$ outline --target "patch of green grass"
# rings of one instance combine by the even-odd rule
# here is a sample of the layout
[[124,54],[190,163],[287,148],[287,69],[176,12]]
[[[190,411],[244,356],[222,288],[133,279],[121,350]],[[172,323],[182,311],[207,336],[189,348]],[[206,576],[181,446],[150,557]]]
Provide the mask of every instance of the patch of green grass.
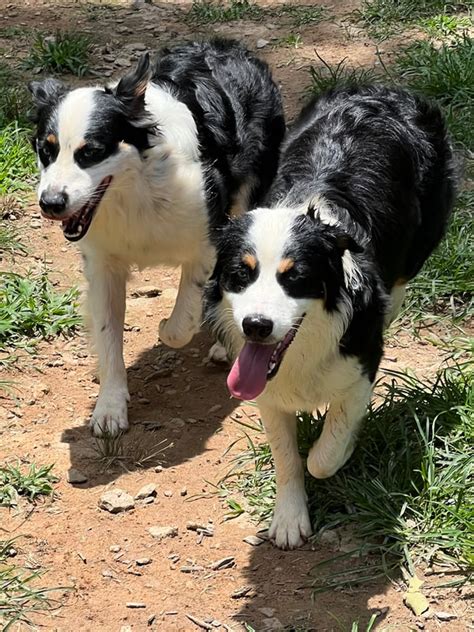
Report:
[[17,231],[4,221],[0,220],[0,261],[4,254],[11,254],[18,253],[25,254],[26,250],[19,237]]
[[7,64],[0,62],[0,81],[2,84],[2,89],[0,92],[0,136],[3,132],[3,128],[10,123],[15,122],[21,126],[26,127],[28,123],[27,114],[30,104],[30,100],[25,86],[16,82],[13,70]]
[[278,40],[278,45],[298,49],[303,43],[302,37],[298,34],[290,34]]
[[11,351],[16,348],[32,351],[39,339],[47,339],[60,334],[67,335],[73,333],[81,321],[78,311],[78,289],[70,289],[62,293],[57,292],[45,273],[37,275],[30,274],[24,277],[14,273],[0,273],[0,353],[6,354],[8,358]]
[[65,590],[65,588],[47,588],[38,586],[38,581],[44,573],[40,571],[32,571],[22,567],[12,561],[12,555],[16,555],[17,539],[0,540],[0,624],[4,632],[13,629],[14,625],[24,624],[34,626],[30,617],[36,613],[44,614],[49,612],[59,604],[52,599],[52,592],[60,590]]
[[439,47],[428,41],[419,41],[401,51],[396,57],[393,71],[399,76],[402,84],[428,97],[435,98],[441,105],[445,112],[450,130],[455,140],[462,146],[472,149],[474,144],[474,39],[465,34],[450,43],[444,44]]
[[0,129],[0,196],[31,189],[34,183],[37,169],[36,163],[36,159],[29,140],[30,130],[21,127],[16,123],[11,123]]
[[444,38],[458,34],[460,32],[473,26],[473,21],[469,16],[457,15],[440,14],[427,18],[421,23],[423,27],[431,37]]
[[53,465],[38,467],[32,463],[26,472],[19,464],[15,465],[10,465],[0,467],[0,506],[12,507],[17,505],[19,496],[23,496],[32,501],[39,497],[52,496],[54,491],[53,484],[58,481],[58,478],[52,474]]
[[469,11],[469,1],[445,0],[364,0],[360,9],[354,12],[355,19],[366,27],[370,35],[379,40],[386,38],[405,27],[410,26],[423,25],[429,19],[442,14],[450,15],[463,11]]
[[231,0],[228,3],[216,2],[212,0],[194,0],[191,8],[186,17],[187,21],[196,25],[200,25],[230,22],[243,19],[254,20],[258,20],[262,19],[266,11],[250,0]]
[[27,68],[38,68],[44,71],[58,73],[70,73],[79,76],[83,76],[88,70],[88,62],[91,46],[91,42],[88,36],[78,33],[57,31],[55,35],[47,36],[43,33],[38,33],[34,41],[28,58],[25,63]]
[[309,94],[318,95],[333,88],[338,87],[360,84],[373,83],[380,80],[380,76],[376,73],[375,68],[353,67],[347,64],[347,58],[342,59],[338,64],[332,65],[327,62],[316,52],[316,54],[321,63],[321,66],[311,66],[310,71],[311,83],[308,89]]
[[22,38],[26,36],[30,33],[30,28],[25,26],[14,25],[12,26],[8,26],[0,28],[0,38],[9,39],[17,39]]
[[474,263],[473,246],[474,224],[474,191],[465,192],[461,196],[453,214],[447,234],[435,252],[430,256],[422,270],[416,278],[410,282],[404,312],[405,316],[417,319],[430,313],[443,313],[450,312],[452,316],[459,319],[472,314],[474,297]]
[[292,24],[295,28],[302,27],[309,25],[313,25],[322,21],[325,17],[326,8],[322,6],[302,5],[288,3],[275,7],[276,13],[278,17],[285,16],[291,18]]
[[[348,464],[328,480],[307,479],[310,514],[316,536],[329,528],[344,527],[354,534],[354,549],[362,554],[370,554],[368,562],[357,562],[348,554],[338,555],[338,562],[349,561],[348,567],[332,572],[332,561],[315,569],[314,588],[319,590],[360,582],[382,576],[404,564],[410,565],[440,563],[459,570],[465,578],[474,572],[474,457],[472,450],[474,435],[474,375],[472,365],[441,371],[433,384],[401,373],[386,373],[389,381],[378,387],[380,402],[373,404],[366,419],[355,451]],[[247,449],[236,457],[234,469],[221,484],[229,494],[236,490],[244,494],[250,514],[259,519],[269,519],[275,500],[275,481],[270,451],[267,443],[257,443],[246,425]],[[317,419],[305,414],[299,418],[299,444],[304,457],[320,433],[324,416]]]

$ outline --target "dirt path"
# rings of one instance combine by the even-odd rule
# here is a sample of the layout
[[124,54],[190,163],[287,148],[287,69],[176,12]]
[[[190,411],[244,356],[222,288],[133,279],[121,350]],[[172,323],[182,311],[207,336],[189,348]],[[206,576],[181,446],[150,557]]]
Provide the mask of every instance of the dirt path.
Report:
[[[438,629],[439,623],[416,620],[403,605],[398,587],[383,582],[342,592],[335,591],[318,596],[313,603],[308,585],[308,570],[334,552],[317,545],[293,552],[279,552],[266,542],[255,548],[242,540],[258,528],[244,517],[224,523],[225,505],[213,486],[231,467],[231,456],[225,451],[242,433],[235,419],[240,415],[256,416],[256,410],[229,399],[225,385],[225,370],[203,363],[210,343],[203,334],[175,356],[170,375],[153,377],[163,349],[156,343],[159,319],[168,315],[174,302],[177,272],[158,269],[135,274],[129,287],[125,339],[125,354],[132,400],[129,415],[133,426],[125,439],[125,453],[135,459],[106,469],[85,424],[97,395],[93,356],[89,353],[85,336],[42,345],[38,354],[8,374],[19,389],[14,398],[0,399],[0,460],[18,457],[26,463],[55,464],[55,471],[61,477],[54,502],[38,505],[32,513],[26,504],[16,512],[0,511],[2,529],[27,536],[18,542],[18,559],[35,568],[47,570],[47,585],[74,587],[58,594],[58,610],[37,622],[47,630],[199,630],[186,614],[212,622],[212,629],[242,630],[244,622],[260,631],[290,625],[319,631],[345,629],[356,619],[365,624],[374,610],[387,609],[382,623],[392,630]],[[130,45],[139,41],[154,48],[191,34],[176,3],[144,5],[136,12],[123,3],[89,5],[31,1],[18,6],[0,1],[0,19],[4,27],[22,27],[23,34],[1,40],[7,55],[24,56],[31,38],[29,28],[55,29],[73,25],[80,31],[90,31],[98,42],[94,67],[99,76],[105,71],[124,72],[109,60],[118,58],[131,63],[139,52]],[[281,85],[290,117],[296,110],[308,81],[308,65],[315,62],[314,48],[331,63],[346,56],[360,64],[373,63],[376,46],[342,28],[339,20],[300,29],[304,45],[297,49],[267,45],[259,52],[271,64]],[[29,257],[15,259],[14,268],[20,271],[46,263],[61,288],[82,283],[81,261],[75,249],[66,243],[57,227],[43,220],[41,228],[31,228],[37,208],[32,206],[18,223],[29,245]],[[441,360],[439,353],[410,339],[407,333],[387,353],[386,366],[411,366],[424,374],[435,371]],[[120,488],[134,495],[146,483],[157,485],[157,498],[150,504],[136,503],[135,509],[114,516],[98,508],[98,501],[104,490]],[[258,38],[275,41],[288,34],[288,25],[269,22],[211,26],[206,32],[237,36],[254,49]],[[456,593],[442,592],[439,610],[454,610],[460,618],[444,630],[466,630],[463,607],[455,604]],[[153,526],[177,526],[178,536],[158,541],[147,530]],[[196,532],[185,529],[188,521],[213,525],[214,536],[199,539]],[[133,298],[134,289],[145,286],[158,287],[162,294],[155,298]],[[67,473],[72,467],[87,475],[87,482],[74,486],[67,482]],[[232,567],[212,571],[211,564],[229,556],[234,559]],[[332,15],[343,16],[355,3],[340,2]],[[146,608],[128,608],[127,602],[142,602]],[[249,588],[244,597],[236,598],[237,590]],[[140,566],[135,561],[147,557],[151,562]]]

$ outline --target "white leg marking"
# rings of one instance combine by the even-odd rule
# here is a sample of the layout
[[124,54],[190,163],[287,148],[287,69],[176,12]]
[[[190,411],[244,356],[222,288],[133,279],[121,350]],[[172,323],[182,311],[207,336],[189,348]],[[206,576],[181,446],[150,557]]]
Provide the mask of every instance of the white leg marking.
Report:
[[181,348],[190,342],[195,334],[199,332],[202,320],[202,301],[203,289],[212,271],[213,262],[202,261],[197,264],[182,264],[181,278],[176,302],[170,317],[161,321],[159,328],[159,338],[167,345],[173,348]]
[[126,373],[123,357],[123,330],[125,310],[125,292],[128,269],[118,261],[87,259],[85,270],[89,281],[88,308],[92,323],[92,333],[98,355],[100,379],[100,387],[99,396],[90,423],[91,430],[95,436],[102,436],[105,432],[115,435],[128,429],[127,404],[129,398]]
[[303,465],[297,448],[296,415],[283,412],[259,403],[264,425],[274,459],[277,488],[276,502],[269,535],[277,547],[284,549],[293,549],[302,545],[307,537],[311,535],[311,526],[307,506],[307,499],[304,484]]
[[350,457],[354,449],[357,432],[365,414],[372,390],[372,386],[367,378],[362,378],[340,398],[330,402],[322,433],[319,439],[315,442],[310,450],[307,461],[308,471],[316,478],[327,478],[336,473],[346,462]]
[[229,364],[229,359],[225,347],[219,342],[215,342],[210,349],[207,358],[208,360],[217,364]]

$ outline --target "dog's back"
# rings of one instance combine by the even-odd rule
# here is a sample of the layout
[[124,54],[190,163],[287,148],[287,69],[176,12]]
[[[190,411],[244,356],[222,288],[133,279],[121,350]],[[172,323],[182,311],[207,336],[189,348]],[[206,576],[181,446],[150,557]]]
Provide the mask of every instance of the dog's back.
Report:
[[[222,221],[222,210],[240,201],[233,198],[238,190],[243,198],[237,213],[259,205],[271,184],[276,172],[280,145],[284,135],[285,127],[280,94],[272,80],[268,66],[234,40],[215,39],[210,42],[192,42],[161,52],[152,79],[153,83],[173,92],[179,100],[189,108],[196,122],[202,161],[206,172],[208,205],[217,225]],[[244,191],[238,189],[244,182],[246,186]]]
[[286,200],[303,203],[311,194],[318,195],[345,216],[341,218],[355,234],[371,243],[388,290],[397,282],[405,282],[416,275],[423,263],[443,236],[452,207],[455,193],[454,161],[443,118],[438,107],[421,98],[402,90],[374,86],[337,89],[315,99],[306,106],[290,131],[283,146],[279,172],[266,201],[267,206],[284,204]]

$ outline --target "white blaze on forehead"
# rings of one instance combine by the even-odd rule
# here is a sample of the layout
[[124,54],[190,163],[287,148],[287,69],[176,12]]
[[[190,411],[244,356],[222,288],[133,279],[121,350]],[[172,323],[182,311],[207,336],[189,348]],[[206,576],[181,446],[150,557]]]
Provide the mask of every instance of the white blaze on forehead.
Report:
[[88,129],[91,116],[95,106],[94,94],[96,93],[97,88],[80,88],[70,92],[60,104],[58,110],[58,136],[60,151],[73,151],[83,142]]
[[249,231],[249,241],[255,249],[260,271],[260,274],[271,271],[274,275],[279,264],[284,257],[289,244],[291,240],[291,227],[299,211],[294,211],[287,208],[277,208],[275,209],[258,209],[252,212],[254,219]]

